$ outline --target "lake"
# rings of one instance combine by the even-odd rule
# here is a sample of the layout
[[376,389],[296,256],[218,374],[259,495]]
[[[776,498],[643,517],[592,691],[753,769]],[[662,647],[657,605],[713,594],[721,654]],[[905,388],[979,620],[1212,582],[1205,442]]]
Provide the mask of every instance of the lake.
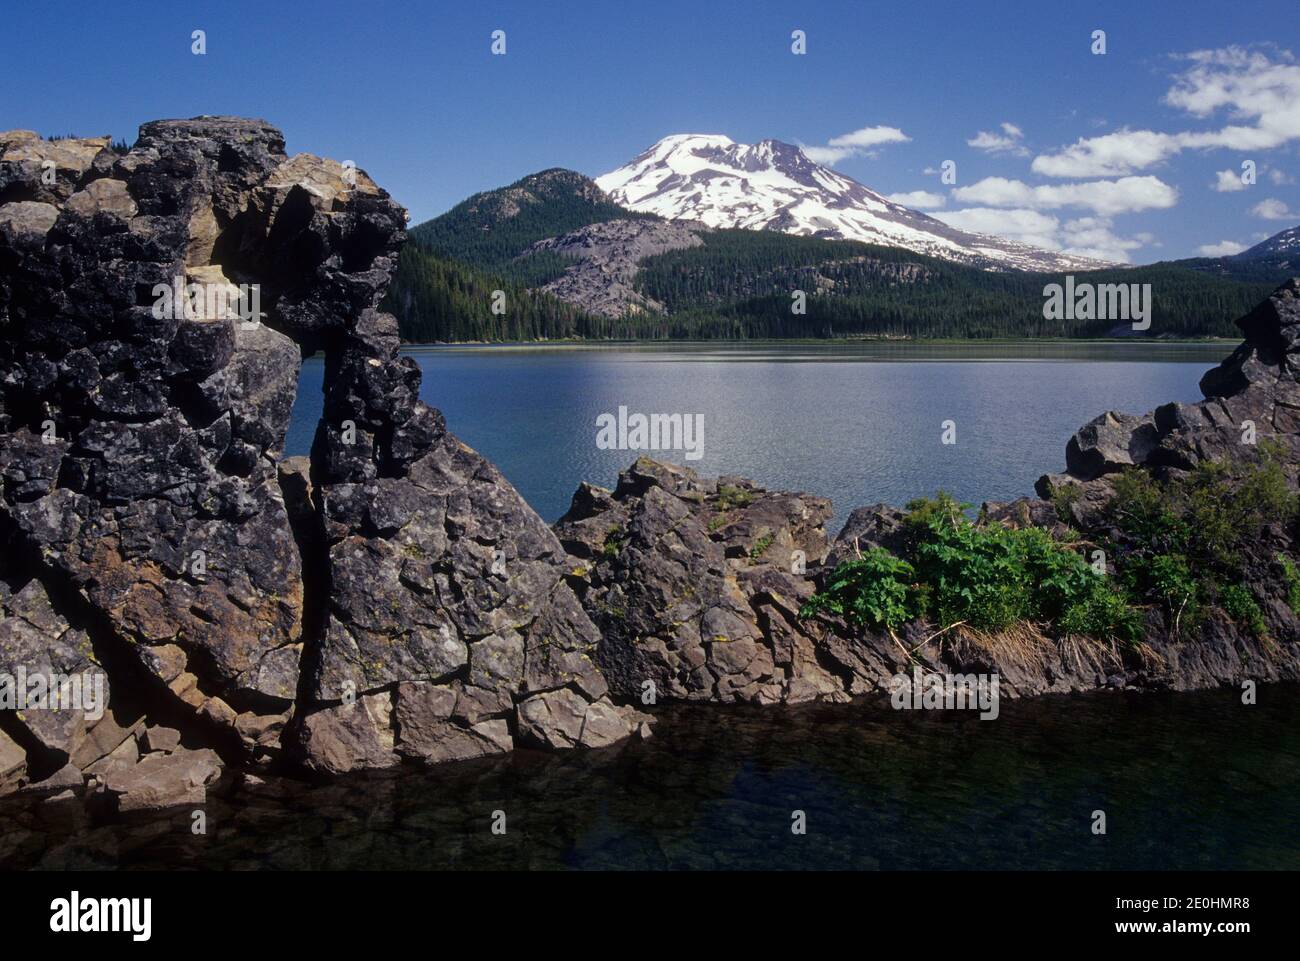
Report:
[[[1109,408],[1141,414],[1169,401],[1197,401],[1200,375],[1228,355],[1235,344],[1081,344],[1077,343],[921,344],[871,342],[854,344],[697,344],[590,346],[437,346],[406,349],[423,370],[422,399],[444,412],[449,429],[495,464],[548,523],[562,515],[581,480],[608,486],[638,456],[635,451],[598,449],[596,418],[625,406],[629,412],[703,415],[703,457],[688,461],[681,450],[651,455],[693,467],[706,476],[737,473],[771,489],[797,490],[831,498],[840,523],[854,507],[883,501],[897,506],[942,488],[971,503],[1030,495],[1040,474],[1063,470],[1066,442],[1078,427]],[[306,360],[285,452],[307,454],[321,409],[322,360]],[[954,421],[956,444],[942,444],[944,421]]]
[[[1294,798],[1300,790],[1300,692],[1293,684],[1260,687],[1258,705],[1244,707],[1236,691],[1143,694],[1100,692],[1003,702],[998,720],[987,723],[968,711],[893,711],[885,699],[865,698],[848,705],[753,708],[694,705],[662,708],[654,737],[600,750],[546,754],[524,749],[505,756],[309,785],[274,779],[207,802],[209,834],[193,836],[189,809],[131,817],[118,824],[87,820],[77,804],[38,812],[44,831],[10,816],[15,802],[0,802],[0,868],[409,869],[1072,869],[1300,869]],[[808,833],[799,837],[789,830],[795,809],[805,813]],[[1094,810],[1106,811],[1107,834],[1090,832]],[[506,835],[490,832],[494,810],[506,813]]]

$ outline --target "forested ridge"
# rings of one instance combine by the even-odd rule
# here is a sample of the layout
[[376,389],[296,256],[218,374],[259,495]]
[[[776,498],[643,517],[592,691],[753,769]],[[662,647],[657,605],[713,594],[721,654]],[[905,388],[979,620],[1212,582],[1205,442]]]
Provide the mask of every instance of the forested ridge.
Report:
[[[891,247],[789,235],[770,231],[712,230],[702,234],[703,245],[641,260],[635,287],[667,308],[665,313],[640,312],[615,319],[592,315],[535,288],[560,275],[571,262],[551,251],[527,252],[532,244],[600,221],[639,217],[613,203],[590,179],[558,168],[527,177],[506,188],[475,195],[442,216],[412,228],[384,307],[399,318],[403,338],[409,341],[508,341],[558,339],[701,339],[887,337],[921,338],[1094,337],[1122,331],[1113,320],[1045,320],[1044,286],[1064,282],[1064,274],[985,271]],[[1132,268],[1073,273],[1075,284],[1150,284],[1153,304],[1150,336],[1239,336],[1233,321],[1266,296],[1290,272],[1277,263],[1203,258]],[[803,291],[803,314],[793,311],[794,291]],[[493,291],[503,292],[496,302],[502,312],[493,313]]]

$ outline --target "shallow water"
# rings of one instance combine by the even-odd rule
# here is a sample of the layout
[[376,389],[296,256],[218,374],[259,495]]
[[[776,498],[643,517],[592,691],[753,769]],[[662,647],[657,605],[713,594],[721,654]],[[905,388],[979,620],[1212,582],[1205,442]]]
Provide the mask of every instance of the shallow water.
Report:
[[[864,344],[419,347],[406,350],[423,368],[422,398],[443,411],[451,431],[494,462],[548,523],[563,515],[577,486],[583,479],[609,487],[638,452],[596,448],[596,417],[625,405],[630,412],[702,414],[704,431],[703,458],[688,461],[680,450],[652,455],[693,467],[705,475],[740,474],[772,489],[799,490],[831,498],[841,522],[853,507],[882,501],[898,505],[943,488],[972,503],[1029,495],[1039,475],[1064,469],[1065,443],[1077,428],[1107,408],[1143,413],[1169,401],[1196,401],[1200,376],[1230,352],[1231,344],[1021,343],[980,345]],[[286,448],[288,454],[307,453],[320,414],[323,364],[315,358],[306,362]],[[943,421],[956,424],[956,444],[942,444]]]
[[[168,867],[321,869],[535,868],[1118,869],[1300,869],[1296,797],[1300,795],[1300,687],[1261,686],[1257,706],[1243,706],[1238,691],[1142,694],[1105,692],[1002,702],[999,719],[982,722],[974,712],[896,712],[878,697],[843,705],[761,708],[686,705],[662,711],[654,738],[598,751],[545,754],[525,750],[503,757],[312,785],[281,781],[208,801],[208,836],[192,836],[188,810],[101,826],[72,822],[44,834],[19,827],[0,804],[0,866],[53,868]],[[1107,835],[1091,834],[1092,811],[1106,811]],[[791,812],[805,811],[808,834],[791,834]],[[491,834],[493,811],[505,811],[506,835]]]

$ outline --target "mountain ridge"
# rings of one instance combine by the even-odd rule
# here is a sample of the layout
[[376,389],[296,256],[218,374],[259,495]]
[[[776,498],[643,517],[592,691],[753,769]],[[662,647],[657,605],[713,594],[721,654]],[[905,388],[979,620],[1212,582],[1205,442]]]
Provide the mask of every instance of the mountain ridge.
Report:
[[[481,191],[440,217],[413,227],[385,307],[401,319],[403,336],[410,341],[505,341],[557,339],[704,339],[866,337],[950,338],[1106,336],[1114,323],[1051,324],[1042,319],[1042,287],[1062,280],[1062,274],[985,270],[895,247],[800,236],[777,231],[717,228],[627,211],[583,174],[551,167],[494,191]],[[1278,284],[1278,268],[1271,259],[1197,259],[1076,274],[1098,283],[1152,283],[1155,303],[1151,336],[1232,336],[1232,321]],[[507,313],[494,316],[487,304],[496,289],[506,294]],[[790,297],[794,289],[807,292],[807,313],[792,314]]]

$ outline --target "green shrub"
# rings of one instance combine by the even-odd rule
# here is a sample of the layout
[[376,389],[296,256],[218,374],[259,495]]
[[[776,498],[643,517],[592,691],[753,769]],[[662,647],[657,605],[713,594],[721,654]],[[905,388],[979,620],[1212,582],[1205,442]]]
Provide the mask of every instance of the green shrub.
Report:
[[730,485],[721,485],[718,490],[717,509],[724,512],[737,507],[745,507],[753,501],[754,495],[746,489]]
[[1226,613],[1238,624],[1244,626],[1256,637],[1262,637],[1268,632],[1262,610],[1250,589],[1241,584],[1231,584],[1222,587],[1219,593],[1219,601]]
[[1145,585],[1148,594],[1157,598],[1166,606],[1177,631],[1183,623],[1192,624],[1198,619],[1201,587],[1186,558],[1178,553],[1152,557],[1149,567],[1138,580]]
[[1134,608],[1125,596],[1100,584],[1102,578],[1097,576],[1098,586],[1087,596],[1071,603],[1062,613],[1055,625],[1062,634],[1087,636],[1104,639],[1112,639],[1133,643],[1141,639],[1145,627],[1140,611]]
[[998,524],[979,526],[970,521],[963,506],[941,491],[935,500],[913,501],[907,523],[911,534],[913,561],[921,581],[932,588],[935,619],[945,624],[961,621],[986,630],[1000,630],[1020,621],[1055,622],[1073,608],[1071,632],[1101,637],[1126,636],[1131,632],[1116,612],[1126,606],[1125,599],[1074,550],[1054,540],[1044,529],[1033,527],[1011,529]]
[[1082,491],[1080,485],[1071,483],[1058,486],[1053,489],[1051,499],[1057,518],[1062,522],[1068,524],[1074,523],[1072,507],[1080,498]]
[[1283,573],[1287,594],[1287,602],[1293,611],[1300,615],[1300,568],[1287,556],[1279,553],[1276,558],[1283,568]]
[[617,557],[621,550],[625,539],[625,534],[621,526],[615,525],[609,529],[602,547],[602,552],[605,557],[609,559],[613,559]]
[[869,550],[859,558],[841,563],[830,575],[825,590],[812,596],[799,612],[805,618],[823,612],[843,617],[856,624],[876,630],[886,629],[891,631],[924,613],[924,597],[915,584],[915,572],[912,566],[884,549],[876,547]]
[[[1163,605],[1179,631],[1200,621],[1204,601],[1218,594],[1218,604],[1226,606],[1225,598],[1213,588],[1217,582],[1240,582],[1246,557],[1269,523],[1290,523],[1297,517],[1297,497],[1287,486],[1280,446],[1266,440],[1259,445],[1259,457],[1252,462],[1201,462],[1184,477],[1165,483],[1158,482],[1146,471],[1135,467],[1114,478],[1115,493],[1106,509],[1118,532],[1118,541],[1112,545],[1116,566],[1125,582],[1139,598]],[[1234,603],[1245,604],[1240,595],[1230,593]],[[1300,580],[1297,576],[1296,602],[1300,602]]]
[[1295,519],[1300,502],[1287,486],[1280,447],[1273,442],[1260,442],[1258,459],[1253,462],[1201,462],[1184,478],[1161,484],[1142,468],[1132,468],[1114,478],[1115,493],[1107,507],[1110,518],[1123,534],[1126,550],[1148,555],[1183,554],[1201,573],[1239,575],[1243,549],[1253,542],[1267,525],[1274,522],[1288,523]]
[[1010,529],[999,524],[977,525],[968,518],[966,506],[941,491],[936,498],[912,501],[905,525],[909,563],[878,547],[836,568],[823,592],[813,597],[801,612],[804,617],[824,610],[872,627],[893,629],[911,618],[927,615],[943,626],[961,622],[983,630],[998,631],[1023,621],[1056,622],[1068,633],[1133,641],[1140,635],[1141,619],[1107,578],[1095,572],[1078,552],[1057,542],[1042,528]]
[[[1162,484],[1141,468],[1127,471],[1113,478],[1114,494],[1106,508],[1117,537],[1105,545],[1118,576],[1112,578],[1096,572],[1078,551],[1037,527],[1009,528],[999,524],[975,524],[969,517],[970,508],[944,492],[908,503],[902,559],[879,548],[835,568],[824,591],[809,599],[800,616],[826,611],[870,627],[891,629],[922,615],[944,626],[960,623],[995,632],[1024,621],[1052,624],[1059,633],[1134,643],[1141,639],[1144,628],[1141,604],[1161,604],[1177,632],[1200,622],[1207,601],[1218,602],[1235,620],[1261,636],[1265,626],[1258,601],[1242,586],[1218,588],[1216,584],[1240,582],[1245,558],[1268,524],[1294,521],[1298,511],[1297,496],[1288,489],[1278,446],[1261,442],[1259,459],[1252,463],[1203,463],[1179,479]],[[1287,583],[1289,604],[1300,614],[1300,566],[1279,554]],[[1063,487],[1056,504],[1066,514],[1079,491]]]

